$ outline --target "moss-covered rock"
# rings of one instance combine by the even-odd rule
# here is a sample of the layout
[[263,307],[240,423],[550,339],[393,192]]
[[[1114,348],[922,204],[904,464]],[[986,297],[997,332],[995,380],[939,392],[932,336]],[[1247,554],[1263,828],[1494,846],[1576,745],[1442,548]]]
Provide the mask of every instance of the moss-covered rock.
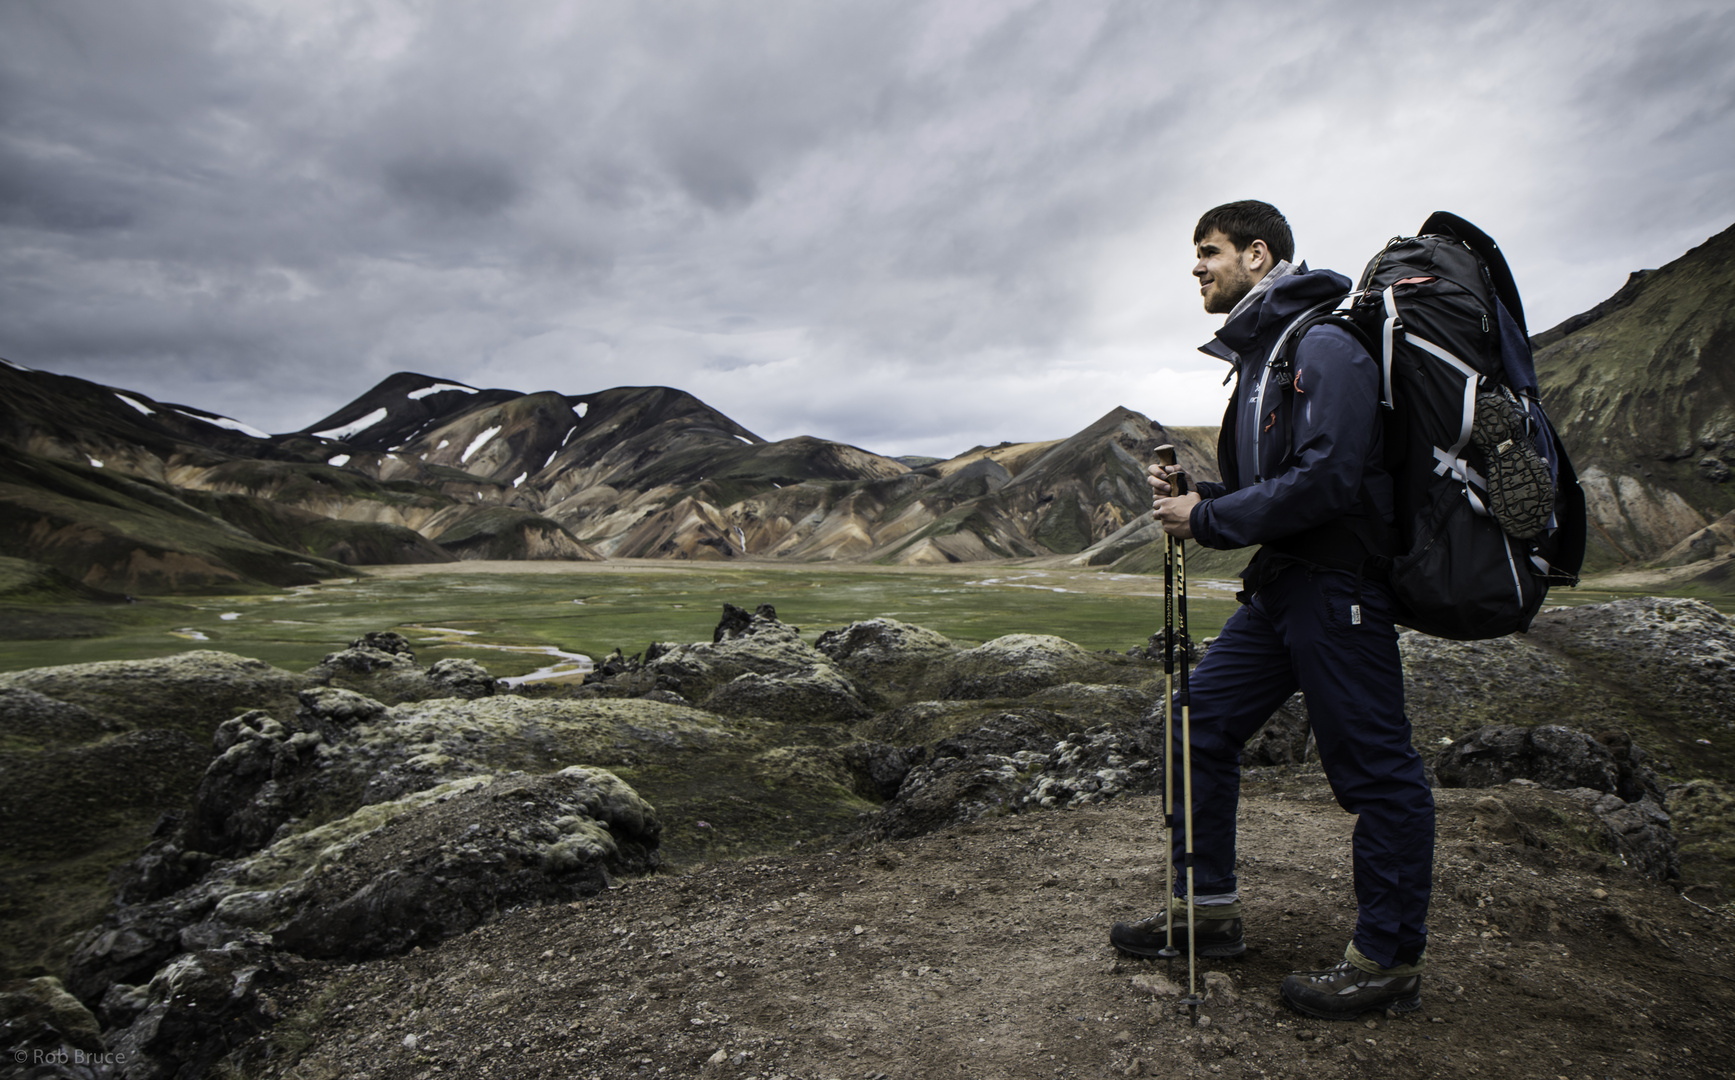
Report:
[[292,708],[296,693],[310,684],[306,677],[272,667],[263,661],[210,650],[195,650],[155,659],[86,663],[0,673],[0,689],[19,688],[82,707],[96,715],[125,722],[128,726],[165,728],[183,732],[203,743],[223,720],[253,708],[277,709]]
[[86,1000],[98,1000],[116,983],[134,983],[184,947],[271,947],[310,957],[357,959],[399,952],[464,931],[513,906],[570,899],[602,890],[612,874],[644,872],[656,868],[661,825],[654,810],[627,785],[606,771],[571,767],[545,776],[470,776],[397,799],[368,805],[316,829],[284,838],[261,851],[220,864],[193,886],[161,901],[124,908],[83,940],[71,964],[73,990]]
[[712,690],[747,673],[781,678],[820,668],[833,666],[828,657],[800,639],[799,629],[772,620],[748,633],[725,637],[711,643],[659,644],[647,651],[643,670],[672,681],[682,696],[694,701],[704,699]]
[[1023,697],[1043,689],[1068,683],[1112,684],[1147,681],[1149,668],[1119,655],[1088,652],[1076,644],[1051,635],[1015,634],[997,638],[973,649],[957,652],[932,668],[923,686],[936,698],[960,700]]
[[846,627],[825,631],[815,643],[815,647],[862,684],[865,691],[887,701],[898,701],[919,684],[932,665],[956,652],[958,648],[950,639],[934,631],[890,618],[877,618],[852,623]]
[[757,717],[783,723],[848,723],[865,718],[869,713],[851,681],[828,663],[777,676],[747,672],[717,687],[703,702],[704,707],[724,715]]

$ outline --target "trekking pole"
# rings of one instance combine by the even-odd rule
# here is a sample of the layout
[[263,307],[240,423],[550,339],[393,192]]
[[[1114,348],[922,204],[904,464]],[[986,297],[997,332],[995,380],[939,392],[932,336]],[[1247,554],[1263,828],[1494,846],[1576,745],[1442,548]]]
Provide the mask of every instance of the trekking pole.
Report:
[[[1186,903],[1188,936],[1188,995],[1184,1000],[1196,1025],[1201,1001],[1197,993],[1196,964],[1196,927],[1194,874],[1193,801],[1190,754],[1190,639],[1188,630],[1187,593],[1184,541],[1171,536],[1176,604],[1175,634],[1171,637],[1167,655],[1172,659],[1177,644],[1180,651],[1181,750],[1183,769],[1182,798],[1184,806],[1184,865],[1186,873]],[[1157,460],[1164,465],[1176,464],[1174,446],[1166,445],[1156,449]],[[1184,495],[1187,487],[1184,473],[1176,473],[1168,478],[1173,494]],[[1172,928],[1172,916],[1168,921]]]
[[[1164,664],[1165,682],[1163,719],[1164,733],[1163,765],[1164,769],[1165,879],[1164,895],[1166,940],[1158,955],[1170,961],[1180,954],[1173,944],[1174,931],[1172,903],[1174,882],[1173,855],[1175,826],[1173,768],[1173,705],[1175,646],[1175,603],[1174,574],[1175,538],[1165,533],[1164,576]],[[1155,449],[1159,464],[1170,465],[1176,461],[1173,445],[1165,445]]]

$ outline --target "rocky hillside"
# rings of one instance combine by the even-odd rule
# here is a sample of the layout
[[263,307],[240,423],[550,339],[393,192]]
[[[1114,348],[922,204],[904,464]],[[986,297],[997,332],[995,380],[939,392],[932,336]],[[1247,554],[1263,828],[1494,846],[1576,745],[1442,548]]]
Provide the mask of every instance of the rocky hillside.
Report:
[[[1734,226],[1659,269],[1639,271],[1609,300],[1533,338],[1544,402],[1569,449],[1583,481],[1593,525],[1591,561],[1601,567],[1664,558],[1668,563],[1705,562],[1709,570],[1730,553],[1728,516],[1735,508],[1731,467],[1735,462],[1735,230]],[[1700,531],[1723,520],[1711,533]]]
[[0,448],[9,464],[0,492],[0,555],[29,559],[113,592],[142,593],[300,583],[343,565],[470,558],[594,559],[599,557],[865,559],[911,564],[1017,556],[1076,555],[1094,563],[1110,562],[1150,539],[1122,542],[1148,520],[1141,472],[1153,446],[1172,441],[1200,475],[1210,475],[1209,446],[1120,408],[1069,439],[975,448],[951,460],[904,462],[810,436],[769,443],[686,393],[661,387],[625,387],[579,395],[479,389],[415,373],[399,373],[303,431],[273,436],[222,417],[125,390],[0,364]]
[[1732,945],[1735,623],[1696,600],[1639,600],[1544,614],[1532,636],[1466,645],[1405,634],[1402,645],[1415,739],[1431,758],[1442,810],[1431,968],[1421,1018],[1338,1030],[1283,1014],[1271,992],[1285,970],[1332,961],[1349,929],[1348,830],[1313,759],[1302,701],[1291,700],[1247,750],[1249,960],[1208,971],[1210,1026],[1192,1027],[1174,1007],[1176,971],[1114,959],[1102,939],[1108,922],[1152,906],[1161,890],[1150,795],[1161,790],[1160,667],[1143,649],[1092,654],[1058,638],[1014,634],[968,650],[924,628],[876,618],[805,638],[770,611],[728,608],[712,639],[613,657],[582,684],[506,693],[472,660],[417,665],[411,640],[371,633],[301,674],[214,652],[0,674],[0,885],[6,898],[0,1027],[27,1054],[112,1055],[83,1074],[17,1069],[7,1075],[142,1077],[477,1074],[506,1046],[512,1075],[626,1075],[647,1064],[681,1075],[831,1076],[850,1055],[864,1073],[1137,1074],[1177,1055],[1204,1068],[1234,1056],[1278,1076],[1371,1061],[1393,1076],[1428,1076],[1450,1062],[1492,1076],[1534,1075],[1536,1054],[1637,1075],[1714,1075],[1735,993],[1717,978]]

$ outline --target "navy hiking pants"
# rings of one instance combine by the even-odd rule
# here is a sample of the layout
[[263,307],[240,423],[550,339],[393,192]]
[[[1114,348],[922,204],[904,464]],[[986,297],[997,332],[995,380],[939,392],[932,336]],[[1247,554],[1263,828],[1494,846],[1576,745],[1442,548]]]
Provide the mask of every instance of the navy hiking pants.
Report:
[[[1382,966],[1414,962],[1425,947],[1435,829],[1434,803],[1404,710],[1403,683],[1391,594],[1383,584],[1357,580],[1354,574],[1290,566],[1234,614],[1191,677],[1191,748],[1194,801],[1195,894],[1201,896],[1236,894],[1236,828],[1242,747],[1298,688],[1304,693],[1320,759],[1339,806],[1358,817],[1353,836],[1353,866],[1358,915],[1353,941],[1360,953]],[[1185,896],[1183,832],[1176,822],[1174,858],[1178,894]],[[1178,748],[1182,713],[1177,702],[1173,723]],[[1176,798],[1182,798],[1180,770],[1176,768]]]

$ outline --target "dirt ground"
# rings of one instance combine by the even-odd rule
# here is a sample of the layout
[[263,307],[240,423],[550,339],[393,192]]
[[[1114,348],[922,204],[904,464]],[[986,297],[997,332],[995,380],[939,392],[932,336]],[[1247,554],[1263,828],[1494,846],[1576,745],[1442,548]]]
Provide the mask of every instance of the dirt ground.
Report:
[[1187,984],[1186,964],[1118,958],[1105,941],[1110,922],[1150,912],[1164,887],[1151,798],[987,820],[904,842],[719,864],[626,882],[589,901],[515,913],[424,953],[364,964],[312,967],[273,1000],[282,1019],[261,1041],[249,1074],[284,1078],[621,1077],[837,1078],[1190,1076],[1571,1078],[1728,1076],[1735,1000],[1735,919],[1640,878],[1597,853],[1589,818],[1569,797],[1531,787],[1441,791],[1430,959],[1419,1013],[1323,1023],[1286,1010],[1275,993],[1286,972],[1334,964],[1352,930],[1348,817],[1316,775],[1249,778],[1242,807],[1242,887],[1248,908],[1246,957],[1199,965],[1229,975],[1234,993],[1213,992],[1195,1023],[1173,996],[1153,995],[1165,976]]

